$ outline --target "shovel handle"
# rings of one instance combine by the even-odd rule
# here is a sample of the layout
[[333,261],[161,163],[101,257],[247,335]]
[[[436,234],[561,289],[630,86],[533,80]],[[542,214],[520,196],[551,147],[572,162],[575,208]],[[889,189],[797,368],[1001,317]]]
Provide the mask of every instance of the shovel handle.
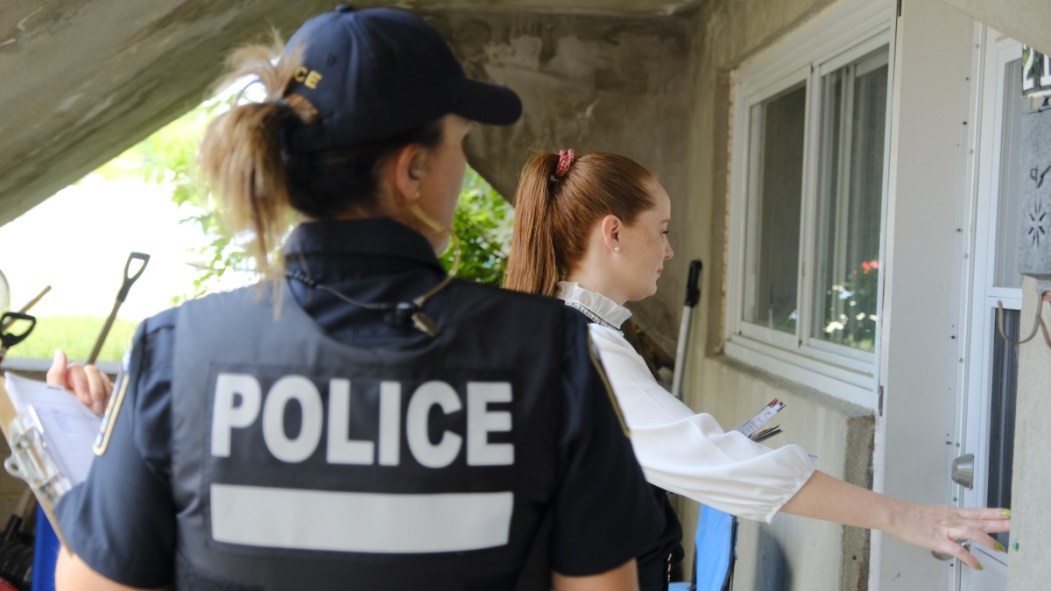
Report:
[[698,303],[700,295],[699,286],[698,288],[700,274],[702,269],[702,263],[698,258],[690,262],[687,281],[686,291],[685,306],[689,307],[693,307]]
[[[124,276],[120,290],[114,302],[113,307],[102,328],[86,361],[87,364],[94,364],[113,324],[120,306],[124,302],[131,287],[142,274],[150,258],[149,254],[137,252],[131,252],[124,267]],[[141,261],[138,267],[133,270],[132,265],[133,261]]]
[[687,281],[685,302],[680,325],[680,331],[677,343],[677,348],[671,393],[678,398],[682,397],[683,366],[685,362],[693,309],[699,301],[700,293],[698,285],[702,268],[702,263],[698,258],[690,262]]
[[[149,254],[138,252],[131,252],[126,262],[124,269],[124,279],[116,299],[123,304],[132,285],[143,273],[150,258]],[[135,259],[142,262],[132,273],[131,265]]]

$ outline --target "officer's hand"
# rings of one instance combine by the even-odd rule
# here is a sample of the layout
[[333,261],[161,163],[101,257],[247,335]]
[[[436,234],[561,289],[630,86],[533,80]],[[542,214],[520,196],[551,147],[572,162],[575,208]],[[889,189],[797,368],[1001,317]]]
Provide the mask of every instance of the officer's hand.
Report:
[[74,393],[82,403],[95,413],[101,415],[105,409],[113,387],[108,375],[101,371],[95,365],[82,365],[75,363],[69,363],[65,354],[62,350],[56,349],[52,364],[47,373],[46,380],[48,384],[64,387]]

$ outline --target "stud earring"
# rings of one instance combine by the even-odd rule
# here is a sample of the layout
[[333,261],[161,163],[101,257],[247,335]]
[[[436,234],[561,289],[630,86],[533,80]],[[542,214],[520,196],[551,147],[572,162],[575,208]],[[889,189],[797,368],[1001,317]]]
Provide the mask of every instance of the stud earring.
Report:
[[621,252],[621,247],[619,246],[615,246],[613,250],[613,251],[617,253]]

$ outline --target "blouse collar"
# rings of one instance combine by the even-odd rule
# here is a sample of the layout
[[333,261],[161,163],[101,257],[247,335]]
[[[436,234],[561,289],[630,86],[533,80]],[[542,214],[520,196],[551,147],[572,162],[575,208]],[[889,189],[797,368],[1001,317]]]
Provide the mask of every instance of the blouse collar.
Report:
[[557,285],[557,297],[561,299],[568,305],[582,312],[593,322],[619,330],[622,324],[629,319],[632,313],[627,309],[601,294],[581,287],[575,282],[559,281]]

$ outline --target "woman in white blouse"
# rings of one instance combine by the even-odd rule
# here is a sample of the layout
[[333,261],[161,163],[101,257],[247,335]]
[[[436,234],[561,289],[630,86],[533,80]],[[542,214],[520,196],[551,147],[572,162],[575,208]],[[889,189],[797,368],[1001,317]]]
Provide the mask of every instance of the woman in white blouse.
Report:
[[[696,413],[657,384],[647,366],[618,329],[631,314],[623,305],[654,295],[664,262],[674,256],[666,237],[671,208],[667,192],[650,172],[627,157],[597,152],[578,157],[571,150],[536,153],[523,168],[516,197],[514,236],[505,285],[512,289],[557,296],[589,318],[592,337],[630,430],[636,455],[649,481],[658,488],[682,495],[740,517],[769,522],[776,513],[782,512],[887,532],[908,543],[953,555],[975,569],[982,566],[957,540],[967,539],[1002,551],[1002,547],[986,533],[1009,529],[1009,510],[973,509],[910,503],[858,487],[815,470],[806,452],[795,444],[772,450],[734,431],[725,432],[710,414]],[[670,523],[664,539],[654,541],[654,551],[639,559],[641,589],[664,589],[669,551],[678,547],[679,525],[664,499]]]

